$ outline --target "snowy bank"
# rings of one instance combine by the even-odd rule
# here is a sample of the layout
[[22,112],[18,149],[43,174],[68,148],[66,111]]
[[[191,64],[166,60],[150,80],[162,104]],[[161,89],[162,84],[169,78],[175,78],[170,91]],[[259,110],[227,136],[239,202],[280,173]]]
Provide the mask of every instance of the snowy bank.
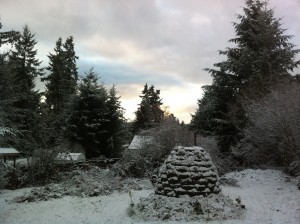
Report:
[[[126,212],[131,200],[128,193],[123,193],[115,192],[110,195],[83,198],[74,196],[67,196],[62,198],[28,203],[16,203],[11,201],[16,197],[20,196],[32,189],[22,189],[13,191],[5,190],[0,193],[0,224],[17,224],[21,223],[40,224],[64,223],[68,224],[85,223],[94,224],[111,223],[115,224],[122,223],[145,223],[154,224],[161,223],[161,221],[153,222],[148,222],[141,220],[134,220],[129,217]],[[225,178],[233,178],[237,180],[239,187],[227,186],[221,186],[223,194],[229,196],[234,200],[239,197],[246,208],[244,216],[238,220],[212,221],[207,223],[214,224],[222,223],[231,224],[254,224],[263,224],[267,223],[278,224],[300,224],[300,192],[297,188],[295,179],[286,178],[286,175],[277,170],[249,170],[227,174]],[[154,191],[152,190],[141,190],[132,192],[134,203],[138,203],[141,197],[146,197]],[[168,221],[163,222],[178,224],[184,222]],[[200,222],[188,222],[192,224]]]

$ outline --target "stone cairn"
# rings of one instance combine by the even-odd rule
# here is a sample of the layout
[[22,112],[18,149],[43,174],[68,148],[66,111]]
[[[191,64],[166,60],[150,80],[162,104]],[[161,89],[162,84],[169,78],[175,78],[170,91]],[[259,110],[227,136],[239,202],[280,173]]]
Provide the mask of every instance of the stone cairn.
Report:
[[170,154],[161,168],[157,183],[156,194],[174,197],[178,197],[181,195],[197,196],[202,195],[206,196],[212,193],[219,193],[220,191],[217,171],[210,158],[203,148],[199,147],[187,147],[177,146]]

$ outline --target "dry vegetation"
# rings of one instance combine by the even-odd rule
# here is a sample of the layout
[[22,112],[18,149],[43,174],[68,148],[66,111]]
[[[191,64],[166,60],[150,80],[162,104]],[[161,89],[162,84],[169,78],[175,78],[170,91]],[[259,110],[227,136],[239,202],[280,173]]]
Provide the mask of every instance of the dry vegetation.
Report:
[[252,102],[248,102],[246,109],[248,118],[250,121],[250,125],[244,129],[244,134],[245,138],[240,143],[234,152],[239,157],[243,158],[244,162],[248,164],[264,164],[266,163],[283,166],[287,167],[291,162],[300,160],[300,88],[300,84],[292,84],[294,85],[281,86],[273,91],[268,95],[258,101]]

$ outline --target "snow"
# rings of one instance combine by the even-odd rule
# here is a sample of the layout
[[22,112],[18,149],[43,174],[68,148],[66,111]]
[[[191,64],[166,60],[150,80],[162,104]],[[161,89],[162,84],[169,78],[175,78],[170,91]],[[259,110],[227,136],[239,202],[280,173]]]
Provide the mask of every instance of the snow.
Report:
[[82,153],[59,153],[56,158],[55,161],[57,163],[69,163],[73,161],[80,162],[86,161],[84,160],[86,159],[84,154]]
[[5,155],[3,156],[8,155],[16,155],[20,154],[20,152],[13,148],[0,148],[0,155]]
[[245,171],[227,174],[225,177],[237,179],[240,187],[236,188],[228,187],[229,186],[223,187],[223,193],[228,195],[233,198],[240,197],[242,202],[246,205],[247,210],[244,224],[245,223],[266,223],[279,224],[284,223],[286,224],[291,223],[300,224],[300,192],[296,186],[296,180],[294,179],[290,182],[286,182],[286,175],[277,170],[243,170]]
[[154,140],[153,137],[149,136],[145,136],[135,135],[133,139],[128,148],[129,150],[133,150],[142,149],[145,144],[149,144],[153,143]]
[[[8,190],[1,191],[0,196],[0,224],[17,224],[22,223],[38,224],[42,223],[46,224],[59,223],[88,223],[92,224],[105,223],[111,223],[115,224],[120,223],[142,223],[157,224],[163,222],[148,222],[141,220],[132,219],[127,214],[131,199],[128,193],[115,192],[110,195],[83,198],[74,196],[68,196],[47,201],[39,201],[28,203],[19,203],[11,202],[14,198],[32,190],[31,188],[12,191]],[[224,223],[227,224],[292,224],[300,224],[300,192],[297,188],[296,183],[296,178],[286,178],[285,174],[278,170],[253,170],[249,169],[240,172],[236,172],[225,175],[225,178],[231,178],[237,180],[238,187],[230,186],[222,186],[222,193],[235,200],[239,197],[246,208],[243,218],[238,220],[212,221],[207,223],[214,224]],[[132,192],[132,199],[135,204],[139,203],[141,197],[148,197],[154,190],[136,190]],[[181,221],[165,221],[162,223],[171,223],[175,224],[184,223]],[[191,224],[195,224],[200,222],[188,222]]]

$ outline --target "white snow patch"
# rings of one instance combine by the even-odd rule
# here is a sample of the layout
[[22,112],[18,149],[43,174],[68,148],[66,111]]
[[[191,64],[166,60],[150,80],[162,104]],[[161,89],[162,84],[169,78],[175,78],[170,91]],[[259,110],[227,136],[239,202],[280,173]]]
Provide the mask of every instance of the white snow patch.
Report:
[[235,187],[223,186],[222,190],[225,195],[229,195],[233,199],[240,197],[242,202],[246,207],[245,219],[243,223],[247,224],[260,223],[283,224],[300,224],[300,192],[296,186],[296,179],[292,178],[292,182],[285,182],[287,176],[278,170],[254,170],[248,169],[243,171],[230,173],[224,176],[227,178],[233,178],[237,180],[240,187]]
[[[11,201],[16,197],[22,195],[26,192],[30,192],[31,188],[12,191],[6,190],[0,192],[0,224],[41,224],[64,223],[68,224],[85,223],[93,224],[104,223],[110,223],[115,224],[124,223],[142,223],[157,224],[163,222],[150,222],[133,220],[125,213],[131,201],[129,194],[116,192],[111,195],[85,198],[68,196],[63,198],[46,201],[40,201],[29,203],[15,203]],[[227,224],[264,224],[268,223],[275,224],[300,224],[300,192],[297,188],[295,179],[291,178],[291,182],[286,182],[285,174],[277,170],[252,170],[248,169],[241,172],[236,172],[225,175],[226,178],[232,178],[237,180],[240,187],[222,186],[222,191],[224,195],[228,195],[234,200],[239,197],[241,198],[241,203],[246,206],[244,217],[240,220],[212,221],[207,223],[214,224],[224,223]],[[139,202],[141,197],[147,197],[154,190],[143,190],[139,191],[132,191],[133,201],[135,204]],[[169,223],[178,224],[183,222],[169,221],[163,223]],[[189,222],[189,224],[200,223],[198,222]]]

